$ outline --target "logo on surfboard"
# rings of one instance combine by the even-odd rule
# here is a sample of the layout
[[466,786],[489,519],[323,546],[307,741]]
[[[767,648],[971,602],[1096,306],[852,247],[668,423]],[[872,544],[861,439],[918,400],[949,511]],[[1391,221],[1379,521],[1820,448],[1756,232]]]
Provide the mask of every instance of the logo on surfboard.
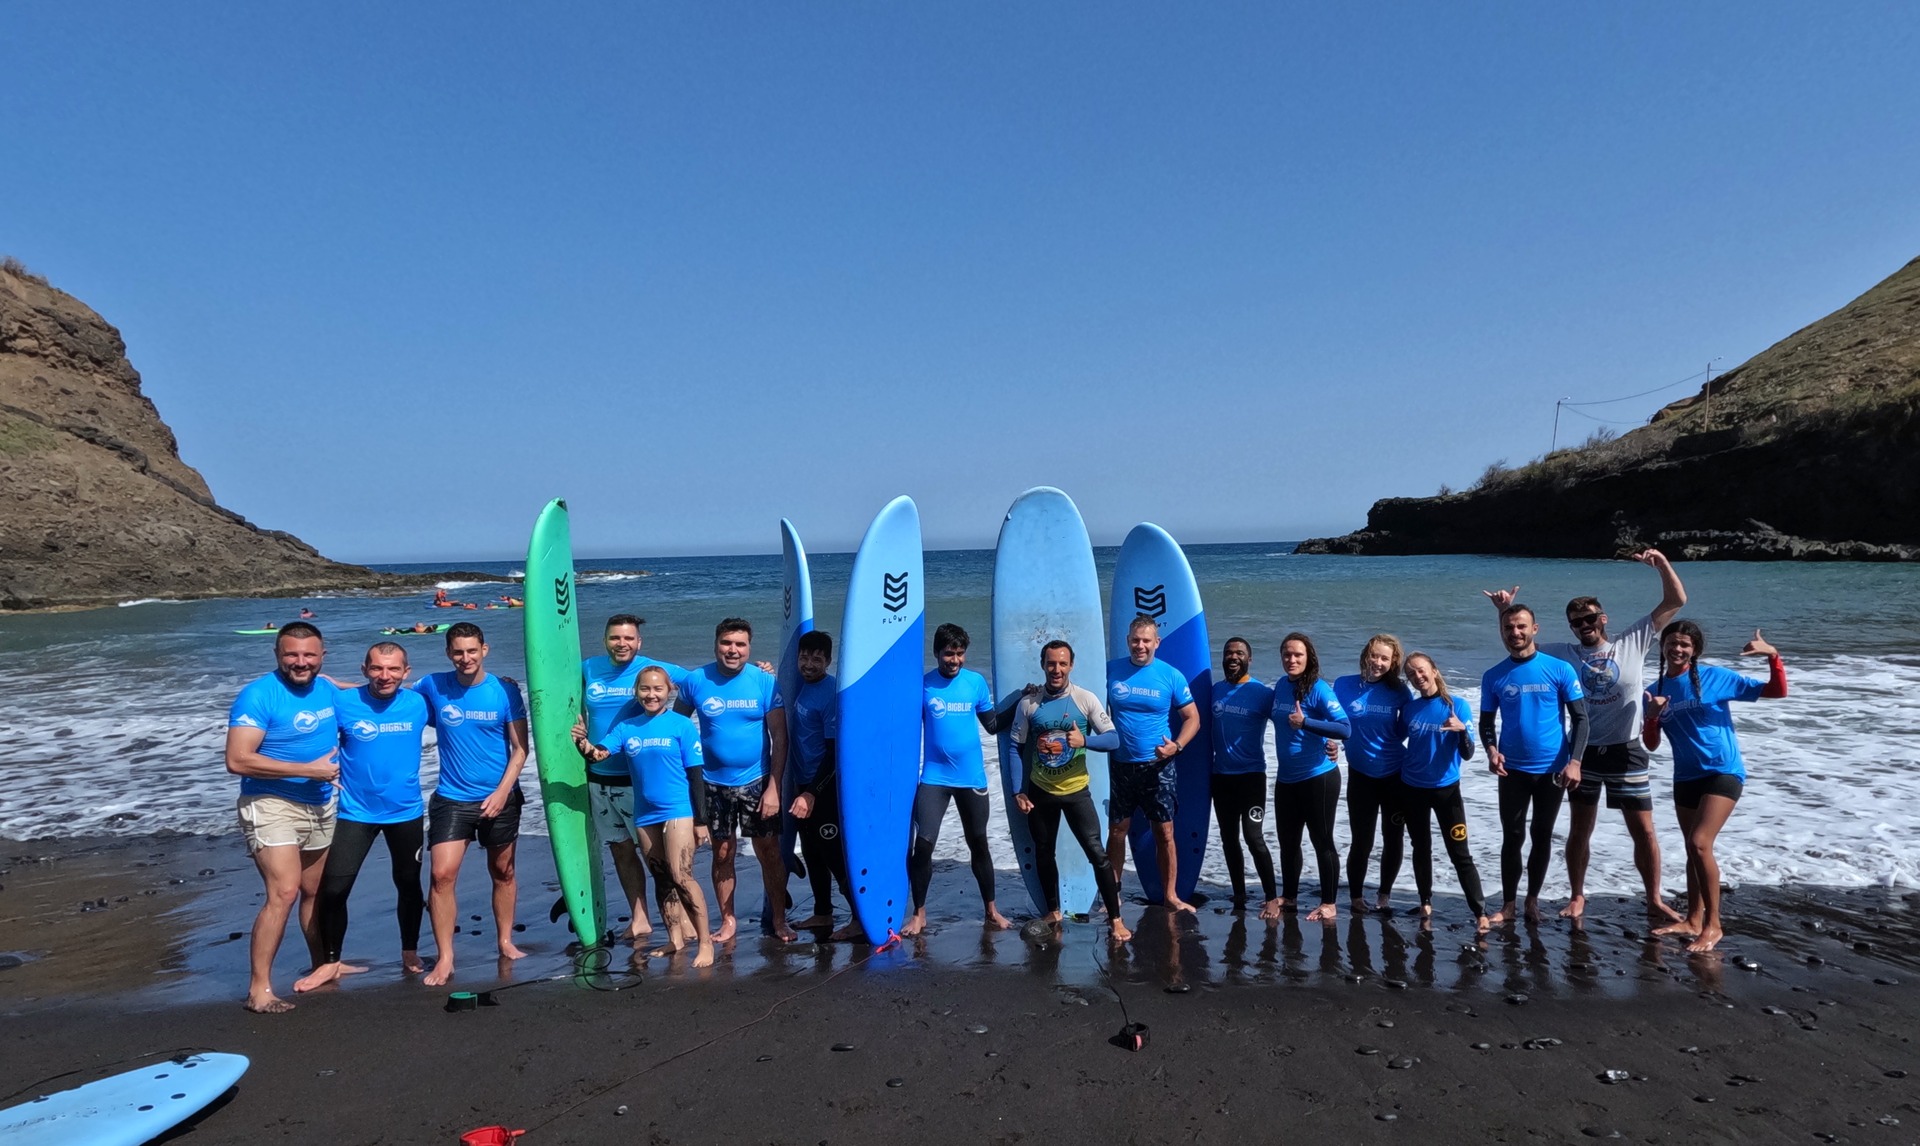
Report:
[[1148,588],[1135,586],[1133,595],[1136,612],[1158,620],[1163,617],[1167,609],[1167,603],[1164,583]]
[[555,578],[554,583],[554,599],[557,612],[560,616],[564,617],[569,613],[571,605],[571,574]]
[[883,588],[883,606],[890,613],[900,613],[909,603],[909,572],[904,571],[899,574],[885,574]]

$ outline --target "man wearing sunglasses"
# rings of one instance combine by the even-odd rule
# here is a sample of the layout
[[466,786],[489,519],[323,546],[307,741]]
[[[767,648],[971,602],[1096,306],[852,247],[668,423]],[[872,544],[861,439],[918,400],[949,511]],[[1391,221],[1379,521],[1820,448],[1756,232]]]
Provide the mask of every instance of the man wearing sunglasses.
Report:
[[[1608,617],[1600,602],[1592,596],[1575,597],[1565,609],[1574,641],[1539,643],[1539,651],[1570,663],[1579,674],[1590,720],[1590,734],[1581,763],[1579,784],[1570,788],[1571,815],[1565,850],[1572,896],[1560,915],[1578,920],[1584,912],[1586,876],[1602,790],[1608,807],[1622,811],[1646,894],[1649,918],[1661,922],[1675,922],[1679,915],[1662,900],[1660,850],[1654,831],[1648,757],[1634,730],[1640,726],[1645,661],[1661,630],[1688,601],[1680,578],[1666,556],[1649,548],[1631,558],[1654,569],[1661,578],[1662,598],[1653,611],[1619,634],[1608,634]],[[1486,593],[1498,609],[1506,608],[1517,588]]]

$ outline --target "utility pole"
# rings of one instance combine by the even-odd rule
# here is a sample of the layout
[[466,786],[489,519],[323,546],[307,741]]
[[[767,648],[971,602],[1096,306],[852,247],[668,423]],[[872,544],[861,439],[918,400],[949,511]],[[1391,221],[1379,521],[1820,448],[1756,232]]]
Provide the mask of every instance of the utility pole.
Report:
[[1710,429],[1710,420],[1711,408],[1710,404],[1711,394],[1712,360],[1706,366],[1706,382],[1703,387],[1703,429]]
[[1569,395],[1556,402],[1555,407],[1553,429],[1548,455],[1551,455],[1557,447],[1557,428],[1562,406],[1571,400]]

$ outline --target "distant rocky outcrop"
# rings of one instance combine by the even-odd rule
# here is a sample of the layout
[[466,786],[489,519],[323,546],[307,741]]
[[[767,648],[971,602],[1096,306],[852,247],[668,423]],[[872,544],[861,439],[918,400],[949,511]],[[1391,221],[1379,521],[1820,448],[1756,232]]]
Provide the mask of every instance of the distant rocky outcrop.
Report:
[[1516,470],[1493,466],[1471,490],[1432,497],[1383,499],[1372,507],[1363,531],[1303,542],[1297,552],[1355,554],[1483,553],[1559,557],[1607,557],[1650,545],[1687,559],[1920,560],[1920,259],[1916,259],[1858,298],[1655,414],[1648,425],[1606,442],[1557,451]]
[[354,588],[401,588],[432,579],[388,574],[329,560],[288,532],[261,529],[217,503],[201,475],[179,457],[175,436],[146,397],[119,332],[90,308],[8,258],[0,263],[0,610],[83,607],[142,597],[266,596]]

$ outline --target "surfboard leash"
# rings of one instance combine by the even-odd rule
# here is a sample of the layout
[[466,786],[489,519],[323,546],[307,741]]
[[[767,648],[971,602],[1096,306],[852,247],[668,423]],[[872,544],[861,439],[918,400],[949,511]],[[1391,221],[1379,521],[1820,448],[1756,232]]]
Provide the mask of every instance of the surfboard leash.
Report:
[[28,1084],[15,1091],[0,1097],[0,1103],[5,1103],[21,1095],[37,1089],[47,1083],[71,1076],[103,1070],[149,1059],[157,1055],[166,1054],[166,1061],[180,1062],[193,1055],[209,1053],[221,1053],[210,1047],[179,1047],[167,1052],[156,1051],[127,1057],[111,1062],[75,1068],[48,1076]]

